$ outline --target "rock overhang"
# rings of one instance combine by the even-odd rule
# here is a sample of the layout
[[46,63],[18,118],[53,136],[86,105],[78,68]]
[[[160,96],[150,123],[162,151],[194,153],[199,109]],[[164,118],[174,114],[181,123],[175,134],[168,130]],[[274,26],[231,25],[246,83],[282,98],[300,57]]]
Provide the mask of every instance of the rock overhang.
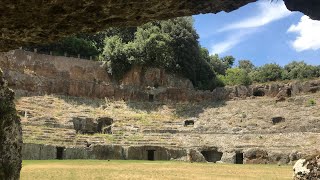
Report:
[[[0,51],[6,51],[14,49],[27,44],[42,44],[50,42],[78,33],[92,33],[100,31],[113,26],[136,26],[154,20],[163,20],[176,17],[210,13],[217,13],[221,11],[229,12],[237,9],[249,3],[258,1],[256,0],[228,0],[224,1],[218,0],[151,0],[144,1],[132,0],[71,0],[67,1],[61,0],[31,1],[18,1],[4,0],[0,2],[0,26],[1,30],[0,43]],[[320,2],[316,0],[284,0],[289,10],[302,12],[314,19],[320,19]]]

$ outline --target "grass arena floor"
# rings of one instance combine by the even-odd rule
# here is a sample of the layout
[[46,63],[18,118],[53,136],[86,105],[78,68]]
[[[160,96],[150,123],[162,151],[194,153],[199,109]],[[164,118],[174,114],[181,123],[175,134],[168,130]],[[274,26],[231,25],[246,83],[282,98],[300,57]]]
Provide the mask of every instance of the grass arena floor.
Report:
[[21,180],[94,180],[119,179],[123,180],[128,179],[162,179],[180,180],[185,179],[200,180],[204,179],[217,180],[286,180],[292,179],[292,166],[264,165],[248,165],[224,164],[202,163],[191,163],[167,161],[130,161],[112,160],[108,161],[100,160],[27,160],[23,162],[21,174]]

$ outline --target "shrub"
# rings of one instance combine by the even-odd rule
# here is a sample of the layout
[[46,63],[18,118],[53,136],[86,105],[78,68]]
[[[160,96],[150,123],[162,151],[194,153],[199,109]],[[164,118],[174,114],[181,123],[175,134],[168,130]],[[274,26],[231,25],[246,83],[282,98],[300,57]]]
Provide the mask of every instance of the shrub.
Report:
[[226,75],[224,76],[219,76],[221,77],[223,82],[228,85],[248,85],[252,84],[252,80],[250,78],[248,74],[244,69],[236,68],[231,68],[226,70]]

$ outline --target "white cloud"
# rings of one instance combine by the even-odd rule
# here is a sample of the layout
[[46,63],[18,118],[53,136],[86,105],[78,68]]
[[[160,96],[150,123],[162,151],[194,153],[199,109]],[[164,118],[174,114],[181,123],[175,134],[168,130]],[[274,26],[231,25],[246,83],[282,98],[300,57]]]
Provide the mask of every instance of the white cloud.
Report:
[[217,43],[214,44],[211,49],[210,54],[222,54],[228,51],[233,48],[233,47],[237,45],[245,39],[246,35],[252,33],[252,31],[243,31],[236,34],[234,34],[230,36],[225,40],[221,42]]
[[239,41],[230,40],[228,41],[223,42],[213,45],[212,48],[210,52],[210,54],[222,54],[228,51],[233,48],[233,47],[239,43]]
[[250,28],[255,28],[263,26],[280,19],[287,17],[292,14],[286,7],[283,1],[277,2],[270,2],[269,0],[265,0],[263,1],[259,1],[257,5],[258,14],[255,15],[247,18],[238,22],[233,23],[224,27],[217,31],[220,32],[232,30]]
[[308,16],[302,16],[300,22],[296,25],[291,25],[287,32],[295,33],[299,34],[294,41],[291,42],[291,43],[295,50],[299,52],[312,49],[312,50],[316,50],[320,49],[320,21],[311,20]]

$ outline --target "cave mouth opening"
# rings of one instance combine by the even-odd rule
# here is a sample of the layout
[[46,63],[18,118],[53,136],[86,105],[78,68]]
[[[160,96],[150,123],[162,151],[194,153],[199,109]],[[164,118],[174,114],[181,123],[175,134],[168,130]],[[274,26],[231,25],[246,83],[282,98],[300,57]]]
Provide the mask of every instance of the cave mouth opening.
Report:
[[154,95],[153,94],[149,94],[149,102],[153,102],[154,100]]
[[63,160],[64,153],[64,149],[66,148],[62,147],[56,147],[57,152],[56,155],[56,159],[61,160]]
[[147,150],[147,157],[148,155],[147,159],[150,161],[154,161],[155,159],[155,151],[157,150]]
[[262,90],[256,90],[253,92],[253,96],[260,97],[261,97],[265,96],[265,92]]
[[204,157],[207,160],[205,161],[216,163],[217,161],[221,161],[221,160],[223,153],[216,150],[203,150],[205,151],[201,151],[201,153]]
[[235,163],[236,164],[243,164],[243,160],[244,156],[242,152],[236,152]]

